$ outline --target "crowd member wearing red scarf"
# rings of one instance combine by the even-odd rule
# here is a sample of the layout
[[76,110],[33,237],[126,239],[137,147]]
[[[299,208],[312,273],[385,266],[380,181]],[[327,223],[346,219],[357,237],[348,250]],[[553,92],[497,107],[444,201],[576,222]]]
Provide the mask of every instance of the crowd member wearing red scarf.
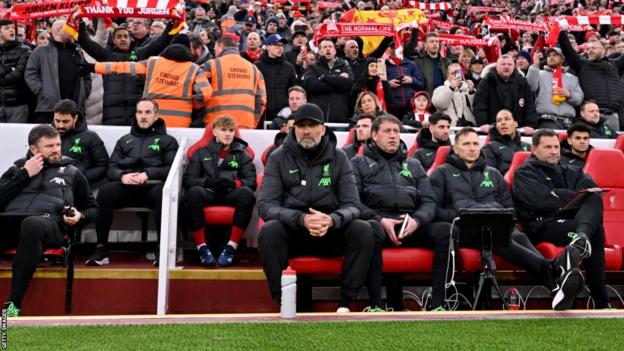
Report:
[[253,63],[257,62],[260,58],[262,53],[262,47],[261,49],[262,41],[259,34],[255,32],[250,32],[247,37],[247,49],[241,53],[241,56],[250,62]]

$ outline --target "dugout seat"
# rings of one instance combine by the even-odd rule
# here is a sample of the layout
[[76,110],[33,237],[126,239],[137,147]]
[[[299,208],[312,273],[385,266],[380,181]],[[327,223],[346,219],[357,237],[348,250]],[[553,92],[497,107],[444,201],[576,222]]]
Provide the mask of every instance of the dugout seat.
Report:
[[408,157],[413,157],[413,155],[419,147],[418,141],[414,141],[414,144],[408,149],[407,154]]
[[517,151],[514,155],[509,169],[504,176],[505,181],[510,191],[512,190],[513,179],[515,170],[521,166],[531,155],[531,152],[525,151]]
[[433,163],[427,172],[428,175],[431,175],[434,170],[438,167],[446,163],[446,161],[450,148],[450,146],[440,146],[437,151],[434,159]]
[[614,149],[620,150],[620,151],[624,152],[624,135],[619,135],[616,140],[616,142],[614,146]]

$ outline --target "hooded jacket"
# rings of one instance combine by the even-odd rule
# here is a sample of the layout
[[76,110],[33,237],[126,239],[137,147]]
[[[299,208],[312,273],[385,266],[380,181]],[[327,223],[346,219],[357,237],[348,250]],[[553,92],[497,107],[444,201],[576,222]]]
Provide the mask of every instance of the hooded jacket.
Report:
[[262,54],[258,62],[256,62],[256,66],[262,74],[265,80],[267,100],[266,114],[267,120],[271,120],[276,117],[279,111],[288,105],[288,89],[296,84],[296,75],[294,67],[282,57],[276,58],[270,58],[266,50]]
[[24,78],[24,73],[29,56],[31,52],[30,48],[13,41],[0,45],[0,106],[14,106],[25,105],[28,101],[25,95],[28,90]]
[[79,224],[85,224],[94,220],[97,215],[97,204],[91,193],[89,185],[83,174],[75,167],[71,165],[72,160],[63,156],[59,165],[53,165],[45,163],[43,169],[37,175],[30,177],[24,167],[25,162],[33,155],[29,152],[26,157],[18,160],[0,177],[0,209],[5,213],[29,213],[49,216],[59,224],[59,229],[63,226],[62,214],[65,206],[74,206],[82,215]]
[[[566,139],[560,143],[561,156],[560,163],[578,167],[582,169],[585,165],[587,159],[573,153],[571,146]],[[594,147],[590,145],[587,151],[587,157]]]
[[407,213],[418,222],[419,226],[427,225],[434,218],[436,211],[436,199],[428,178],[423,168],[416,160],[407,157],[405,144],[401,143],[401,147],[391,158],[387,159],[373,142],[365,146],[363,156],[359,156],[351,160],[362,205],[362,219],[396,218],[402,214]]
[[437,151],[440,146],[446,146],[450,145],[450,140],[442,142],[436,142],[432,140],[432,135],[429,128],[424,128],[420,130],[417,136],[416,141],[419,147],[412,156],[414,158],[420,162],[423,168],[427,171],[432,165],[435,159]]
[[332,216],[335,229],[341,229],[347,226],[351,221],[360,217],[359,198],[351,165],[345,153],[341,150],[336,148],[336,136],[328,127],[325,134],[322,138],[320,144],[312,151],[304,150],[295,140],[294,129],[289,132],[283,145],[272,153],[264,170],[264,177],[259,202],[259,215],[265,221],[278,220],[291,229],[298,230],[304,229],[304,216],[309,213],[309,207]]
[[522,142],[520,133],[516,131],[516,138],[511,140],[511,136],[501,135],[493,125],[490,129],[490,142],[483,147],[483,153],[486,159],[487,165],[496,168],[504,175],[509,170],[514,154],[519,151],[530,151],[531,147],[530,144]]
[[200,186],[214,190],[214,184],[218,179],[223,177],[234,180],[237,187],[245,186],[255,191],[257,182],[256,177],[256,171],[253,159],[246,151],[248,144],[242,139],[235,137],[230,147],[230,151],[219,165],[219,153],[223,145],[213,137],[208,145],[199,149],[192,155],[183,177],[183,184],[184,188],[188,189],[194,186]]
[[435,192],[438,204],[437,218],[442,221],[452,222],[462,208],[513,208],[514,206],[511,196],[503,177],[497,169],[487,166],[483,153],[470,170],[457,154],[450,150],[447,159],[447,163],[435,169],[431,175],[430,180]]
[[410,106],[410,103],[413,96],[417,91],[425,89],[425,79],[421,69],[417,64],[407,59],[403,59],[397,66],[392,59],[386,60],[387,80],[400,79],[404,76],[408,76],[412,79],[412,83],[407,85],[402,84],[396,88],[390,88],[391,92],[390,96],[386,96],[386,101],[389,110],[398,109],[403,109]]
[[165,125],[162,119],[157,119],[149,129],[143,129],[139,127],[135,119],[131,127],[131,132],[125,135],[118,140],[110,159],[107,174],[110,181],[120,181],[124,174],[136,172],[146,172],[150,180],[156,180],[165,181],[178,148],[177,140],[171,136],[167,134]]
[[590,139],[616,139],[618,136],[617,132],[610,127],[606,122],[606,118],[600,118],[597,124],[592,124],[586,121],[586,120],[579,116],[575,122],[576,123],[580,123],[586,125],[590,130]]
[[[321,58],[317,63],[309,67],[304,76],[304,82],[305,88],[308,94],[308,102],[313,103],[319,106],[324,114],[326,122],[337,123],[348,123],[349,115],[349,107],[348,105],[351,89],[354,83],[354,79],[349,65],[343,59],[335,58],[334,64],[331,69],[325,59]],[[348,74],[348,78],[340,77],[344,73]]]
[[543,219],[557,217],[556,212],[575,196],[577,190],[591,188],[597,186],[589,175],[585,174],[581,168],[560,163],[556,165],[551,165],[538,159],[532,155],[526,162],[515,171],[513,183],[513,197],[516,204],[519,218],[530,233],[535,231],[535,225]]
[[86,177],[91,185],[105,177],[109,157],[103,142],[97,133],[88,129],[83,117],[80,112],[74,128],[61,136],[62,147],[62,155],[69,157],[73,160],[72,164],[78,168]]

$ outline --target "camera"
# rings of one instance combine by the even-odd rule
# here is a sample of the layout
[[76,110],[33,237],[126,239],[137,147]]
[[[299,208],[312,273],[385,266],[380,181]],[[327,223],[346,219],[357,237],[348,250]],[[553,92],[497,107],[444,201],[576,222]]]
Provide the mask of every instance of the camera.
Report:
[[74,208],[70,206],[64,208],[61,214],[68,217],[72,217],[75,216],[76,212]]

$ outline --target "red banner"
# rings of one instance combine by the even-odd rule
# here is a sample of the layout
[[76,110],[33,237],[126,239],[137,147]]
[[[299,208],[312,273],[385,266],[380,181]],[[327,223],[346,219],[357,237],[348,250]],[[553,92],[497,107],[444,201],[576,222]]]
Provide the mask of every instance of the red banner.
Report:
[[428,23],[439,29],[449,31],[453,28],[457,28],[462,29],[465,33],[469,33],[469,29],[465,27],[460,26],[453,23],[434,19],[429,19]]
[[475,13],[499,13],[503,11],[503,8],[496,7],[476,6],[469,6],[467,9],[467,15],[469,15]]
[[456,35],[441,33],[437,35],[439,35],[440,43],[447,45],[478,46],[492,46],[495,44],[487,39],[477,39],[476,37],[465,35]]
[[134,8],[124,7],[98,6],[88,6],[83,9],[82,16],[87,17],[129,17],[152,18],[171,18],[176,17],[175,11],[173,9],[163,8]]
[[93,0],[69,0],[71,1],[57,2],[43,2],[39,3],[17,4],[13,5],[10,19],[23,20],[43,18],[66,15],[72,13],[75,6],[85,6],[93,2]]
[[538,24],[512,19],[496,19],[488,18],[485,22],[485,24],[490,26],[490,29],[497,29],[495,30],[507,29],[525,31],[531,31],[542,32],[546,31],[546,26],[543,24]]
[[321,39],[327,37],[341,37],[364,36],[393,36],[395,32],[394,25],[390,24],[374,23],[324,23],[314,35],[314,41],[317,42]]

